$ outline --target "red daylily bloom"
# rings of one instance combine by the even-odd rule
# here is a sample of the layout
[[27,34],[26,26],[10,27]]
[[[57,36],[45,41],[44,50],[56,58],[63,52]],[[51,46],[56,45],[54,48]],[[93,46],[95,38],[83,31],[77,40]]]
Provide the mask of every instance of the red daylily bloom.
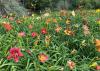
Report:
[[36,32],[32,32],[31,35],[33,38],[37,36],[37,33]]
[[48,60],[48,56],[46,54],[42,53],[38,55],[39,61],[43,63],[47,61]]
[[20,48],[19,48],[13,47],[15,48],[11,48],[9,52],[10,52],[10,55],[6,58],[9,59],[7,60],[14,59],[15,62],[18,62],[19,61],[19,57],[22,57],[23,55],[20,50]]
[[46,28],[42,28],[41,31],[42,34],[47,34],[47,32]]
[[3,27],[8,31],[12,30],[12,25],[11,24],[7,22],[3,22]]
[[19,32],[18,35],[20,37],[24,37],[25,36],[25,32]]

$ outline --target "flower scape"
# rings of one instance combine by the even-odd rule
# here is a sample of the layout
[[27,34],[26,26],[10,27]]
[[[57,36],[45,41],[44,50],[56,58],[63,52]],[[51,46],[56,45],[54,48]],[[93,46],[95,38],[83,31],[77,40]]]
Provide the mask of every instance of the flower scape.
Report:
[[62,11],[58,12],[48,13],[50,15],[44,16],[38,16],[34,14],[33,15],[35,16],[25,16],[21,17],[5,15],[4,16],[0,16],[0,71],[45,71],[100,71],[100,23],[100,14],[99,10],[93,10],[89,11],[85,10],[81,11],[76,10],[78,11],[66,12],[68,11]]

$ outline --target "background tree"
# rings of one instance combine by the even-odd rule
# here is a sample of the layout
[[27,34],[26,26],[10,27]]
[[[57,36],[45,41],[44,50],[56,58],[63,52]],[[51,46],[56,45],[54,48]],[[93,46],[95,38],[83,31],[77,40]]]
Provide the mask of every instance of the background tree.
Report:
[[7,14],[14,13],[18,16],[27,15],[27,10],[22,6],[21,6],[17,0],[0,0],[0,15]]

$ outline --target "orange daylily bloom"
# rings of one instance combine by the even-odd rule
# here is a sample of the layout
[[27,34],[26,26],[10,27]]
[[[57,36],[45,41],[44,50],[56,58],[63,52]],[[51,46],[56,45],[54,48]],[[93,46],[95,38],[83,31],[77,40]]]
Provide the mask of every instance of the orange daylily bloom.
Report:
[[57,21],[54,17],[53,22],[56,23],[57,23]]
[[95,42],[96,48],[99,53],[100,51],[100,40],[98,39],[96,39]]
[[46,54],[42,53],[38,55],[39,61],[43,63],[47,61],[48,60],[48,56]]
[[52,21],[51,20],[49,17],[46,21],[46,24],[48,24]]

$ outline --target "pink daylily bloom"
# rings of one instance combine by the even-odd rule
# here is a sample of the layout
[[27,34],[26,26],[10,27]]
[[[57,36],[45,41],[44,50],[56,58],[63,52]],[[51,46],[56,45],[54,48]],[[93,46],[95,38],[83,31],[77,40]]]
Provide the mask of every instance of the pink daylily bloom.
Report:
[[19,61],[19,57],[22,57],[23,55],[20,50],[20,48],[19,48],[13,47],[15,48],[11,48],[9,52],[10,52],[10,55],[6,58],[9,59],[7,60],[14,59],[15,62],[18,62]]
[[74,69],[75,65],[75,63],[73,61],[69,60],[68,62],[67,60],[68,67],[69,65],[70,70]]
[[25,36],[25,32],[19,32],[18,35],[20,37],[24,37]]

